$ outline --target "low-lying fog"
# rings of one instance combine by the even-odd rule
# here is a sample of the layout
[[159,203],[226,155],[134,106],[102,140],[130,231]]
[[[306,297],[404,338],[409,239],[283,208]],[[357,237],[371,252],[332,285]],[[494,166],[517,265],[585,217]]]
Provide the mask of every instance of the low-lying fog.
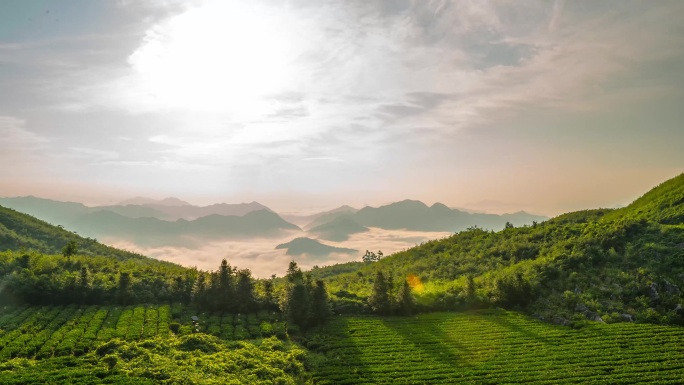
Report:
[[427,232],[371,228],[368,232],[354,234],[345,242],[335,242],[321,240],[320,242],[331,246],[349,248],[359,250],[354,254],[334,253],[324,257],[307,255],[297,256],[288,256],[285,249],[275,250],[276,245],[288,242],[297,237],[305,237],[310,235],[300,232],[294,232],[286,236],[275,238],[252,239],[205,242],[204,246],[192,249],[180,247],[143,247],[130,242],[114,239],[100,239],[105,243],[115,247],[140,253],[144,255],[190,267],[194,266],[203,270],[216,270],[224,257],[233,266],[250,269],[254,276],[262,278],[275,274],[279,276],[284,275],[291,260],[295,260],[302,269],[309,269],[315,265],[324,266],[352,261],[359,261],[366,250],[377,251],[381,249],[385,256],[414,246],[428,240],[443,238],[453,234],[448,232]]

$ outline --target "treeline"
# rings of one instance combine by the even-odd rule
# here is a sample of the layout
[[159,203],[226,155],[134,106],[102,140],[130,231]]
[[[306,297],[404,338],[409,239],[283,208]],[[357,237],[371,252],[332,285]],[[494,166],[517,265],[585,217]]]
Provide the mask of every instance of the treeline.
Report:
[[304,275],[295,262],[291,262],[287,274],[287,282],[284,287],[275,288],[273,279],[255,279],[249,270],[233,267],[224,259],[216,271],[200,271],[162,262],[142,265],[138,260],[120,261],[111,258],[73,255],[77,248],[71,243],[64,247],[62,255],[46,255],[33,252],[29,253],[3,252],[0,256],[0,304],[25,304],[36,305],[59,304],[103,305],[108,304],[130,305],[144,303],[166,303],[173,302],[193,305],[197,310],[228,313],[251,313],[261,310],[282,311],[290,322],[302,328],[318,325],[330,316],[330,304],[324,282]]
[[197,269],[189,269],[176,265],[152,260],[144,262],[138,259],[122,261],[108,257],[75,255],[47,255],[34,252],[23,253],[13,252],[1,252],[0,257],[0,304],[29,304],[34,305],[57,304],[118,304],[125,305],[139,303],[189,302],[193,284],[198,273]]
[[319,325],[327,320],[331,314],[331,306],[325,285],[322,280],[313,280],[309,274],[305,276],[301,270],[293,260],[289,265],[286,277],[286,283],[283,292],[280,307],[283,312],[291,323],[295,324],[302,328]]
[[390,315],[394,314],[401,315],[410,315],[414,312],[415,306],[415,300],[411,291],[410,285],[407,279],[403,280],[397,291],[395,288],[393,274],[386,275],[383,271],[378,271],[376,274],[371,295],[367,299],[368,305],[374,313],[382,315]]
[[256,311],[261,307],[274,308],[274,301],[272,284],[268,281],[264,281],[264,295],[259,299],[256,294],[254,280],[249,269],[240,270],[228,264],[226,259],[223,259],[218,270],[211,272],[198,272],[191,294],[191,302],[200,309],[217,312],[240,313],[246,313]]

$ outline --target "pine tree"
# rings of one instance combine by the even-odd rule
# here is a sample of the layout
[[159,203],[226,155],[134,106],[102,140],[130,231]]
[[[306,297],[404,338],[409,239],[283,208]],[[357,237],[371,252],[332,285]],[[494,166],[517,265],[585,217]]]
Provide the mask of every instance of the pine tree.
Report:
[[302,272],[295,261],[291,261],[289,264],[288,269],[286,275],[287,281],[290,283],[294,283],[300,281],[304,282],[303,281],[304,277]]
[[196,279],[192,289],[191,301],[193,305],[203,309],[207,308],[207,289],[206,274],[203,272],[199,272]]
[[207,292],[207,301],[209,306],[209,310],[214,311],[220,310],[224,302],[222,297],[219,273],[215,271],[209,274],[209,282]]
[[468,303],[472,303],[475,301],[476,297],[476,285],[474,281],[474,277],[472,274],[468,274],[466,277],[465,295]]
[[253,283],[250,269],[243,269],[238,272],[237,277],[236,293],[235,297],[237,301],[237,310],[241,313],[246,313],[256,311],[256,302]]
[[226,259],[223,259],[219,268],[218,275],[217,300],[217,310],[224,311],[234,311],[236,308],[234,280],[233,275],[234,269],[227,263]]
[[118,299],[120,304],[124,305],[128,305],[131,295],[130,290],[131,282],[131,278],[130,273],[126,272],[121,272],[119,276],[118,285]]
[[68,261],[70,257],[76,254],[78,247],[76,242],[72,240],[67,243],[62,250],[62,252],[63,256],[67,258]]
[[289,321],[302,328],[306,328],[309,317],[310,304],[309,301],[309,292],[301,270],[294,261],[291,261],[286,275],[287,283],[285,290],[285,297],[281,304],[281,309]]
[[323,280],[316,280],[311,296],[311,324],[315,325],[319,325],[325,322],[330,316],[331,312],[328,295]]
[[273,279],[267,279],[262,281],[262,293],[261,300],[262,308],[270,311],[277,309],[277,306],[274,294],[274,288]]
[[79,295],[82,304],[88,302],[89,296],[92,288],[91,285],[90,273],[87,266],[82,266],[80,272],[78,285],[79,287],[79,291],[78,295]]
[[410,315],[413,313],[415,306],[415,300],[411,292],[411,288],[407,280],[404,281],[397,294],[397,301],[396,299],[398,314],[406,315]]
[[368,299],[368,303],[371,308],[374,312],[378,314],[385,315],[389,314],[391,310],[391,305],[390,300],[388,294],[388,287],[387,282],[384,275],[381,271],[377,271],[376,275],[371,296]]
[[392,272],[390,271],[387,276],[386,280],[387,284],[387,288],[389,303],[390,313],[394,310],[396,303],[395,299],[394,284],[394,277]]
[[309,297],[304,283],[300,282],[292,285],[287,291],[284,312],[288,320],[302,328],[306,328],[309,317]]

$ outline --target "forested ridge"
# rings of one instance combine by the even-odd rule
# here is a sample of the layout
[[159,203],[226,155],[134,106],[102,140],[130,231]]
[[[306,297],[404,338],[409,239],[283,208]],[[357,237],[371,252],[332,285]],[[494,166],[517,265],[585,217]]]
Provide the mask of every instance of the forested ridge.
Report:
[[353,263],[314,269],[312,275],[323,279],[328,285],[339,311],[357,312],[369,309],[366,298],[375,295],[374,284],[378,272],[393,277],[395,293],[404,280],[408,281],[417,297],[419,310],[453,310],[488,307],[499,307],[524,310],[542,319],[564,324],[580,324],[586,320],[598,320],[608,322],[633,321],[657,323],[681,323],[684,319],[682,288],[684,280],[684,173],[656,187],[628,206],[620,209],[595,209],[564,214],[544,222],[516,228],[510,225],[498,232],[487,231],[474,227],[440,240],[434,240],[384,258],[377,262]]

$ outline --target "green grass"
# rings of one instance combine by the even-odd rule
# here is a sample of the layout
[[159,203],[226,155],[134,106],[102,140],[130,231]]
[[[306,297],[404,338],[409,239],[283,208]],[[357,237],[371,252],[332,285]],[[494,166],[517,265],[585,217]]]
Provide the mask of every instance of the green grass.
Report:
[[435,313],[409,317],[338,317],[309,337],[307,344],[312,351],[308,360],[316,384],[412,384],[465,383],[488,384],[523,383],[547,384],[576,383],[603,383],[607,384],[634,383],[680,383],[684,375],[684,332],[683,328],[626,323],[609,325],[592,323],[579,330],[546,324],[517,313],[500,311],[460,313]]

